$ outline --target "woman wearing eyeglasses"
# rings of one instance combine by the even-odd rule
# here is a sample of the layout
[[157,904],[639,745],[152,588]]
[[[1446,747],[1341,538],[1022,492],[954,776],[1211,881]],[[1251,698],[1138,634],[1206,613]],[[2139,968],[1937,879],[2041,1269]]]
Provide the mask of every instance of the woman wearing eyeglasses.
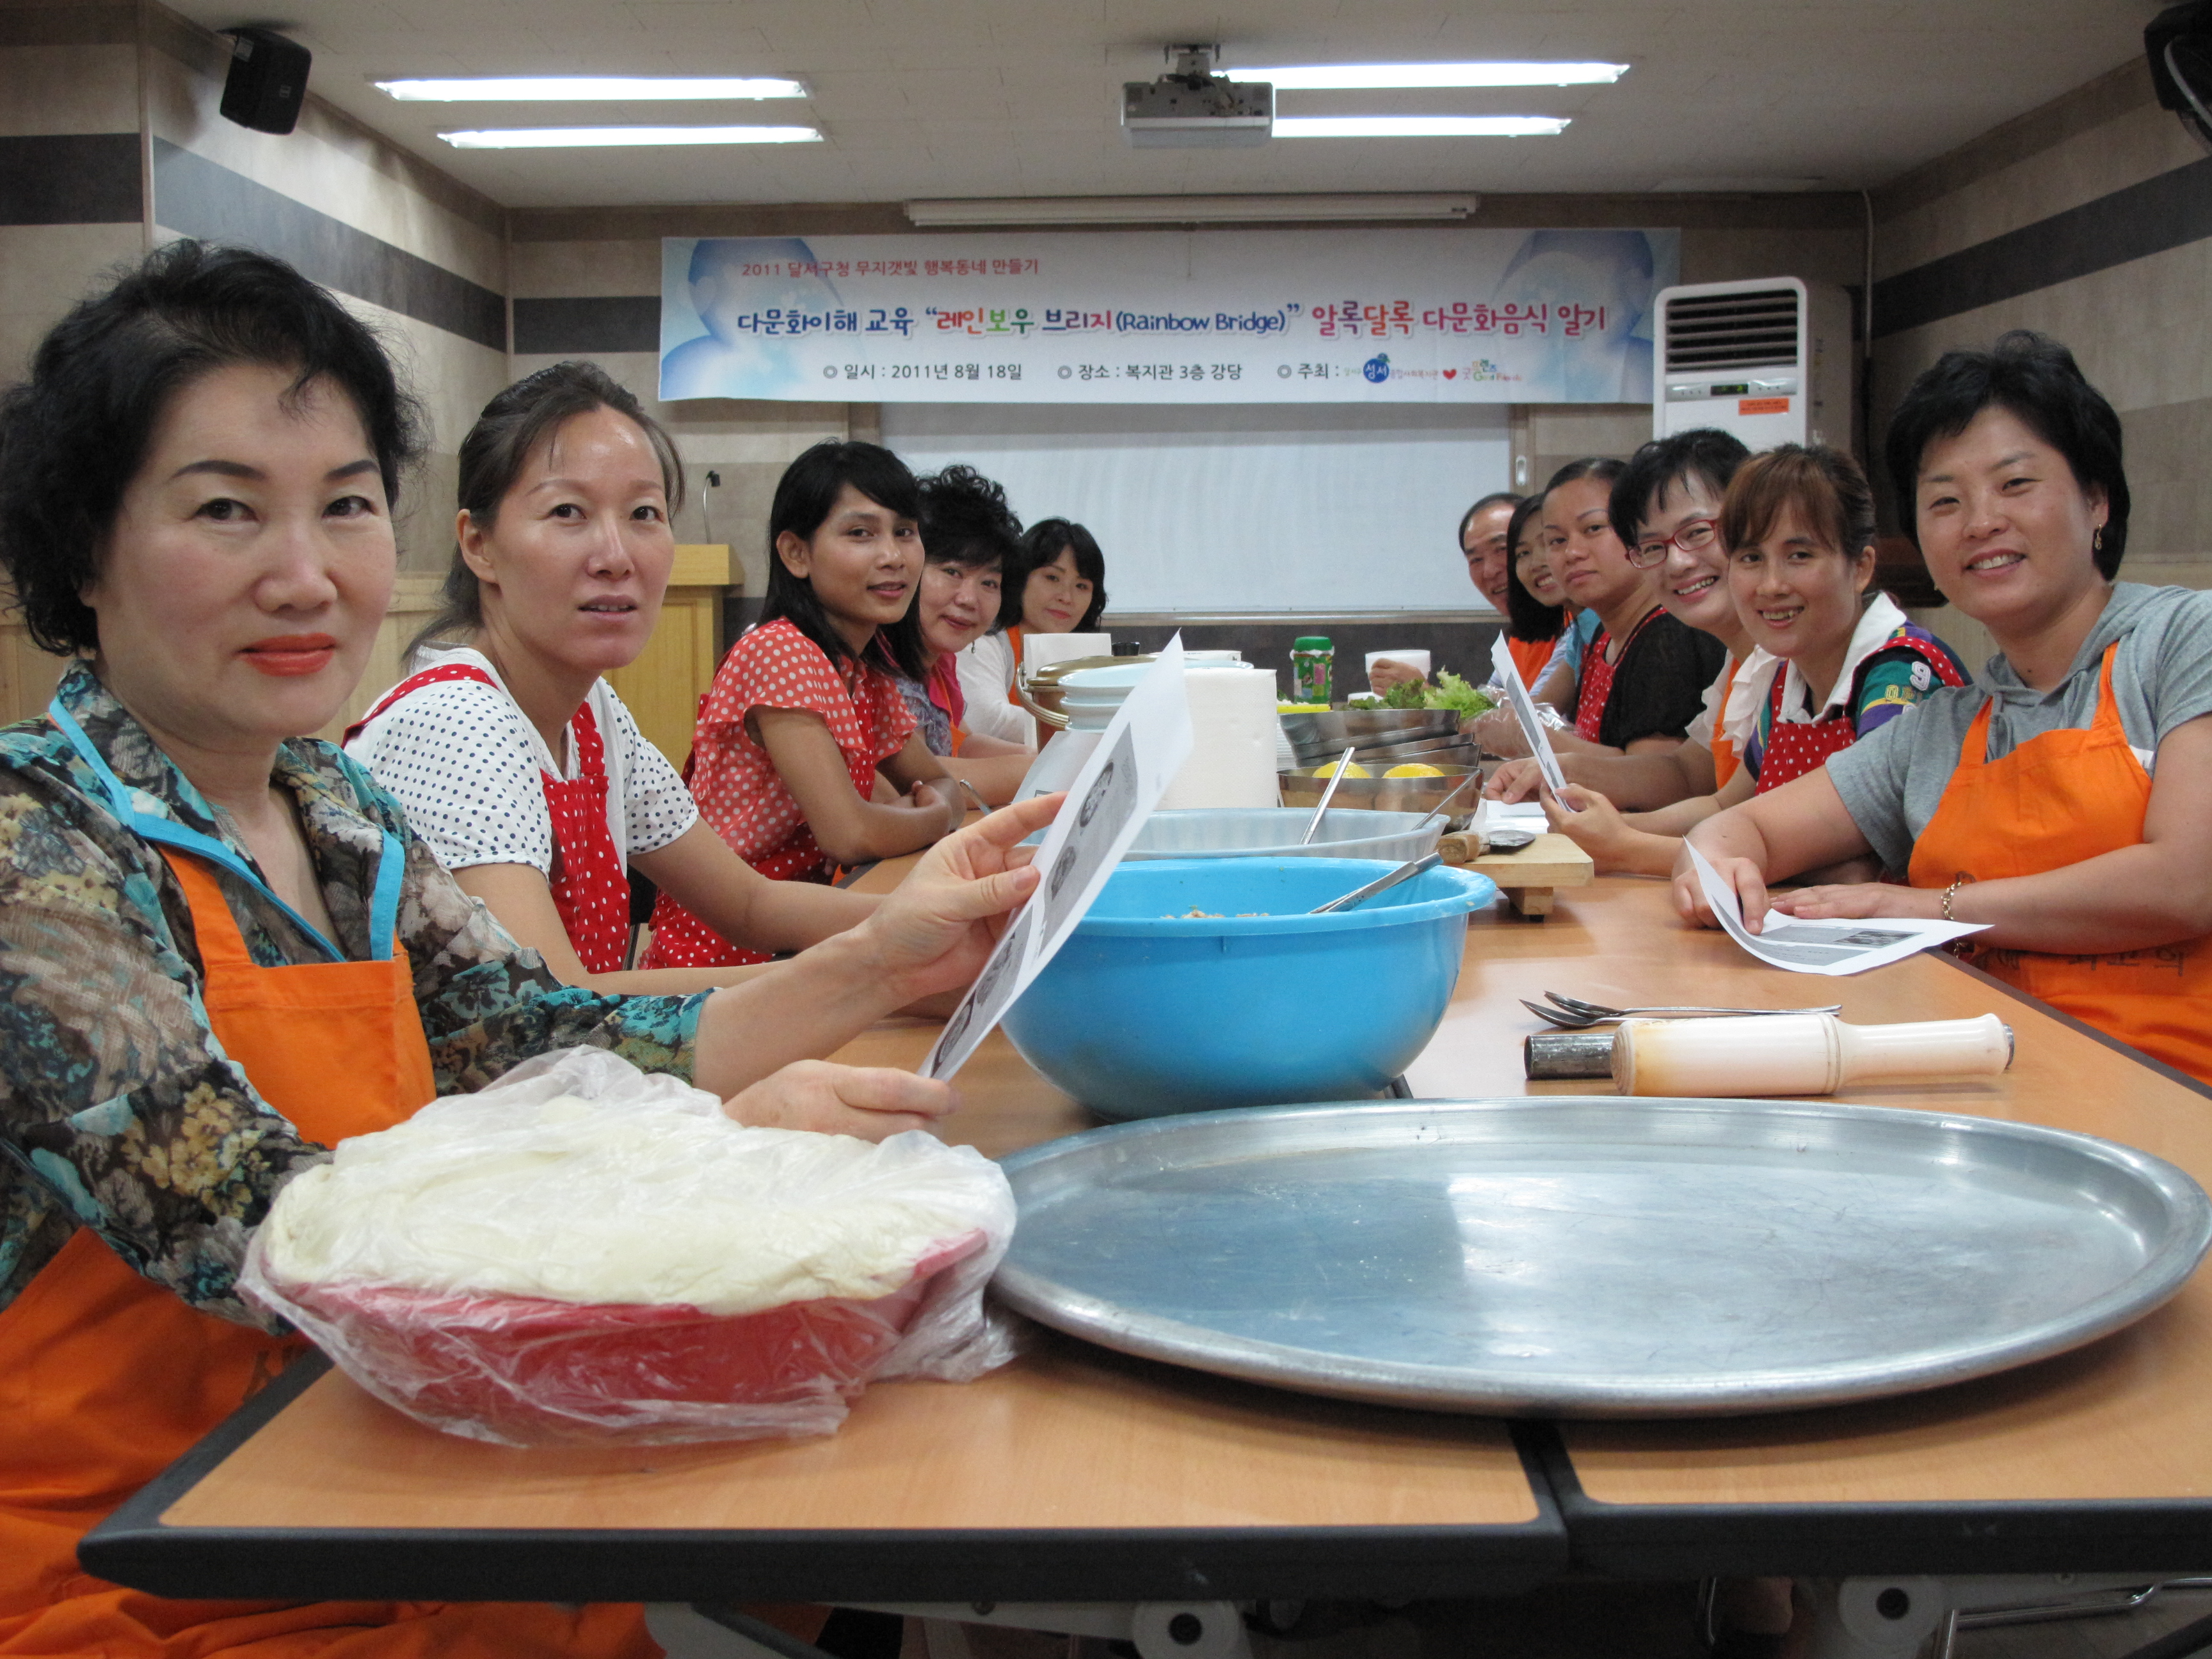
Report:
[[1589,459],[1564,466],[1547,483],[1542,515],[1547,547],[1568,599],[1598,614],[1601,629],[1583,654],[1571,733],[1560,733],[1555,742],[1563,750],[1633,754],[1674,749],[1684,740],[1727,653],[1719,641],[1674,619],[1660,603],[1658,569],[1639,565],[1613,526],[1613,486],[1627,469],[1620,460]]
[[[1600,792],[1618,805],[1638,810],[1655,809],[1711,793],[1731,776],[1737,763],[1733,745],[1716,727],[1738,665],[1752,650],[1726,581],[1727,561],[1716,526],[1726,486],[1749,453],[1735,435],[1716,428],[1697,428],[1648,442],[1638,450],[1613,485],[1611,515],[1636,567],[1656,572],[1658,600],[1673,618],[1718,641],[1727,654],[1681,744],[1629,755],[1577,748],[1560,756],[1567,780]],[[1516,760],[1498,769],[1485,790],[1492,798],[1517,802],[1535,796],[1541,777],[1533,760]]]
[[1747,461],[1731,482],[1713,531],[1728,552],[1725,584],[1752,646],[1728,696],[1722,730],[1741,758],[1741,769],[1717,791],[1655,811],[1623,816],[1602,793],[1571,783],[1559,807],[1547,803],[1547,815],[1606,868],[1662,875],[1673,872],[1684,834],[1710,816],[1820,769],[1826,759],[1893,720],[1940,685],[1962,685],[1968,677],[1956,656],[1941,640],[1911,622],[1885,593],[1866,597],[1875,566],[1873,503],[1864,476],[1850,457],[1834,449],[1785,445]]

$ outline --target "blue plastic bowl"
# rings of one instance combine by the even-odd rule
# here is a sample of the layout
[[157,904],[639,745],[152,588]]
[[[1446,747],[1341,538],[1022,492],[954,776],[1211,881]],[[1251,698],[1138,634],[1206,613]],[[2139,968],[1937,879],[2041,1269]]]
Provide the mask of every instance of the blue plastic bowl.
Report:
[[1224,1108],[1374,1097],[1419,1054],[1440,1022],[1459,976],[1468,913],[1496,896],[1491,879],[1459,868],[1434,868],[1346,914],[1304,915],[1392,868],[1378,860],[1299,858],[1147,861],[1121,865],[1072,938],[1006,1014],[1003,1025],[1019,1052],[1039,1072],[1100,1116],[1125,1119]]

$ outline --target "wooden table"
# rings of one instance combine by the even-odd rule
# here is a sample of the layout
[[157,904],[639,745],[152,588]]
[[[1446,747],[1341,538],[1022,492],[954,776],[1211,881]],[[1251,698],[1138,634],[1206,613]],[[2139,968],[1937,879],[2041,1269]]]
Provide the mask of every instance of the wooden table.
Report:
[[[1579,1567],[1612,1575],[2194,1567],[2212,1553],[2212,1284],[2200,1278],[2159,1314],[2086,1350],[1997,1378],[1879,1405],[1718,1423],[1516,1425],[1309,1399],[1160,1366],[1048,1336],[1030,1356],[973,1385],[889,1384],[869,1391],[836,1437],[805,1443],[605,1451],[511,1451],[434,1435],[374,1403],[337,1375],[280,1385],[94,1534],[84,1553],[91,1571],[169,1594],[811,1599],[906,1601],[1470,1595]],[[1588,1092],[1593,1085],[1523,1082],[1520,1040],[1534,1024],[1516,999],[1553,988],[1611,1002],[1844,1003],[1846,1018],[1865,1022],[2002,1012],[2017,1031],[2018,1062],[2005,1078],[1937,1085],[1889,1083],[1852,1092],[1852,1100],[2042,1121],[2108,1135],[2158,1153],[2212,1185],[2212,1097],[1947,958],[1924,957],[1852,979],[1786,975],[1671,919],[1662,883],[1614,878],[1560,895],[1549,921],[1532,927],[1500,906],[1474,920],[1460,987],[1441,1030],[1407,1075],[1417,1094],[1437,1097]],[[1089,1124],[994,1035],[960,1077],[965,1103],[949,1133],[994,1155]],[[893,1021],[862,1035],[839,1059],[910,1066],[935,1027]]]
[[[2126,1331],[2068,1355],[1991,1379],[1869,1405],[1714,1423],[1566,1423],[1547,1433],[1546,1465],[1569,1526],[1577,1564],[1604,1573],[1948,1573],[2200,1569],[2212,1559],[2212,1276],[2200,1273],[2172,1303]],[[1657,884],[1609,880],[1561,901],[1583,924],[1580,953],[1561,952],[1558,917],[1544,930],[1503,930],[1470,958],[1451,1017],[1407,1077],[1419,1095],[1577,1091],[1577,1085],[1520,1083],[1518,1056],[1498,1041],[1501,1000],[1554,988],[1619,1006],[1678,1000],[1749,1005],[1838,1000],[1853,1022],[1951,1018],[1996,1011],[2014,1028],[2019,1057],[2008,1075],[1940,1087],[1899,1082],[1853,1089],[1849,1099],[2050,1124],[2119,1140],[2168,1159],[2212,1188],[2212,1091],[1950,960],[1929,956],[1854,978],[1790,977],[1757,963],[1714,933],[1684,937],[1650,901]]]

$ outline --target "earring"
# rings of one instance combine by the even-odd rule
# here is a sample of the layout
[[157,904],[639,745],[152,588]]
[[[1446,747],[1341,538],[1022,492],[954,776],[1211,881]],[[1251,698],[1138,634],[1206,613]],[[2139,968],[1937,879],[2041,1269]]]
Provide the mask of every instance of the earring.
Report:
[[2099,526],[2093,531],[2093,556],[2101,552],[2102,544],[2102,527]]

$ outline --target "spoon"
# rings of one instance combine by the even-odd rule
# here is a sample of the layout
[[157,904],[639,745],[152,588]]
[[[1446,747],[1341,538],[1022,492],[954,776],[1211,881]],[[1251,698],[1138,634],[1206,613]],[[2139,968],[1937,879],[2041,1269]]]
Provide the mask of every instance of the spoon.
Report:
[[1357,744],[1347,746],[1336,763],[1318,805],[1298,844],[1304,846],[1310,844],[1320,827],[1333,797],[1357,748]]
[[1481,781],[1481,774],[1478,770],[1472,773],[1450,791],[1413,827],[1416,830],[1422,829],[1431,820],[1443,813],[1446,807],[1472,783]]
[[1315,908],[1309,915],[1333,914],[1352,909],[1368,899],[1442,863],[1442,853],[1432,851],[1423,856],[1406,862],[1377,878],[1334,900]]

